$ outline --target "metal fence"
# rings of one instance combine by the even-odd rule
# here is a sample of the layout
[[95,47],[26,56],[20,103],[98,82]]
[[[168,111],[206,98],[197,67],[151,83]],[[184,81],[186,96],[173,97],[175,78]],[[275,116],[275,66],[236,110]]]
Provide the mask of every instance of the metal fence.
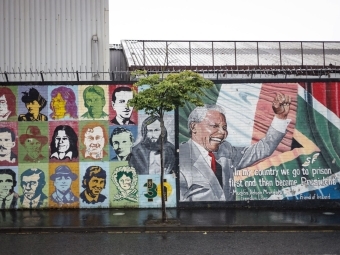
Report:
[[[280,68],[266,67],[255,67],[217,68],[209,68],[197,70],[193,69],[195,71],[199,73],[205,78],[218,81],[237,80],[269,80],[297,80],[320,79],[327,80],[340,79],[340,67],[336,66],[320,68],[312,67],[313,66],[308,67],[284,67]],[[79,83],[84,82],[134,82],[139,78],[135,76],[133,71],[116,71],[98,72],[62,71],[47,72],[35,70],[37,71],[21,72],[7,72],[0,71],[0,83],[28,82],[30,76],[34,82],[52,82],[57,83],[58,81],[63,82],[75,82]],[[181,68],[177,69],[173,68],[169,68],[164,70],[152,69],[147,69],[147,75],[160,74],[164,77],[169,74],[186,70],[185,68]],[[109,76],[109,79],[104,78]],[[57,79],[54,77],[60,77]]]

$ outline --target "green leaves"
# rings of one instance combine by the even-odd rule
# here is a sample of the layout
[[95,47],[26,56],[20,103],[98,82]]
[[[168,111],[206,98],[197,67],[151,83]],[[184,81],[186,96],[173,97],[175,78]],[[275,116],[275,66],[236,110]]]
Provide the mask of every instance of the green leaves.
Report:
[[205,79],[200,75],[192,71],[185,71],[178,73],[164,74],[165,78],[162,80],[158,74],[147,76],[145,71],[139,71],[138,76],[143,76],[133,85],[138,87],[148,85],[148,88],[144,88],[139,93],[135,93],[134,98],[128,103],[136,109],[140,110],[144,109],[147,114],[154,115],[163,116],[165,112],[172,111],[178,107],[183,106],[185,102],[189,102],[195,105],[203,105],[203,102],[197,97],[203,95],[202,89],[213,87],[213,82]]

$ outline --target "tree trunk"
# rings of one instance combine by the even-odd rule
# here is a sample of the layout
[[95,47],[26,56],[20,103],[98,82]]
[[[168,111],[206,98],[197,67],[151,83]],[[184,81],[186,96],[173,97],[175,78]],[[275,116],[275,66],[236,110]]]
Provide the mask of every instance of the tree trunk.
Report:
[[164,158],[163,154],[164,146],[164,142],[165,132],[163,115],[161,115],[160,118],[161,136],[161,147],[160,151],[161,167],[161,175],[160,179],[161,189],[161,195],[162,213],[162,222],[166,222],[167,220],[166,213],[164,187]]

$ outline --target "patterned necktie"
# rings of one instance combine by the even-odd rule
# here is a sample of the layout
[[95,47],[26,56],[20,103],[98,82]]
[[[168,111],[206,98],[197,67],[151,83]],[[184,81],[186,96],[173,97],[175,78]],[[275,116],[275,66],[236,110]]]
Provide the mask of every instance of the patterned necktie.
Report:
[[211,169],[212,169],[215,174],[216,172],[216,160],[215,155],[211,152],[208,153],[208,154],[211,158]]

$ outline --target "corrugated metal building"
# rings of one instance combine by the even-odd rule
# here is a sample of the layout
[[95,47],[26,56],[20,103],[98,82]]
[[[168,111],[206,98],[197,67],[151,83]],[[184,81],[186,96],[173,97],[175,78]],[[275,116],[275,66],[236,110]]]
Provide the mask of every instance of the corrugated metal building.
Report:
[[[58,1],[48,0],[0,0],[0,14],[1,18],[0,29],[0,73],[7,72],[9,81],[41,81],[41,71],[45,81],[65,81],[76,80],[75,75],[76,71],[80,72],[79,80],[108,80],[109,62],[109,16],[108,0],[62,0]],[[6,81],[6,77],[0,74],[0,82]],[[56,72],[62,72],[57,75]]]
[[140,67],[147,66],[160,66],[164,65],[169,66],[204,67],[218,68],[222,66],[312,66],[326,66],[339,64],[340,46],[340,42],[288,42],[240,41],[236,42],[232,41],[137,41],[125,40],[122,42],[128,62],[132,66]]
[[123,40],[122,45],[129,71],[140,69],[147,69],[150,73],[165,70],[165,72],[170,72],[188,69],[202,73],[207,78],[216,80],[237,79],[262,78],[285,79],[289,78],[293,79],[320,78],[339,78],[340,48],[340,42],[285,42],[243,41],[156,41],[134,40]]

